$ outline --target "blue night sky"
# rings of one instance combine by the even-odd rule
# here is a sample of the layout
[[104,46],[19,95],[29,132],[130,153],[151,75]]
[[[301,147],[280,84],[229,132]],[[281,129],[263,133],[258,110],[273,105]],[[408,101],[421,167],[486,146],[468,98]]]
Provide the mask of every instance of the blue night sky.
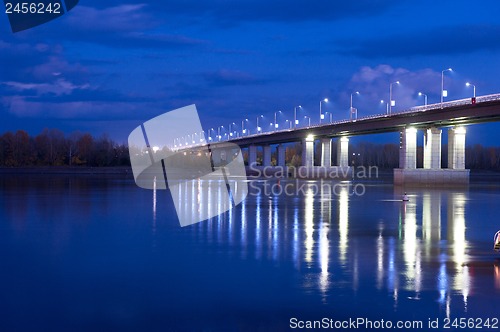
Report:
[[[322,107],[337,120],[348,118],[350,92],[361,91],[353,100],[361,116],[385,112],[380,100],[389,98],[389,83],[399,80],[402,84],[394,87],[395,111],[424,103],[419,91],[428,94],[429,103],[439,102],[441,70],[452,66],[454,73],[446,73],[445,84],[450,96],[447,100],[472,97],[472,88],[464,86],[468,80],[476,85],[478,96],[500,92],[500,29],[498,0],[433,0],[409,1],[405,0],[305,1],[218,0],[212,1],[186,0],[145,2],[81,0],[78,6],[65,15],[44,25],[15,34],[11,32],[6,14],[0,15],[0,131],[23,129],[35,135],[45,128],[58,128],[67,133],[78,130],[98,135],[105,133],[120,142],[125,142],[130,131],[143,122],[167,111],[190,104],[196,104],[205,129],[234,122],[240,126],[242,118],[249,118],[248,127],[254,130],[257,115],[265,114],[267,123],[274,121],[274,112],[280,110],[279,123],[293,119],[293,106],[302,105],[299,117],[312,116],[312,122],[318,122],[319,100],[327,97],[331,101]],[[470,126],[467,144],[498,145],[500,124]]]

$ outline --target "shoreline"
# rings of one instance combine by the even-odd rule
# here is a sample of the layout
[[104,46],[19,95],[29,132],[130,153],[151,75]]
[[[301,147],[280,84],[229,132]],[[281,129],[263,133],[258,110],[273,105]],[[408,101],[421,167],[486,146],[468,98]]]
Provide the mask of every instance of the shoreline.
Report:
[[[131,166],[96,167],[68,166],[32,166],[30,167],[0,167],[0,175],[10,175],[19,174],[40,175],[51,174],[58,175],[67,175],[71,174],[76,175],[133,175]],[[470,175],[470,182],[479,182],[495,180],[500,180],[500,172],[488,170],[471,170]],[[393,174],[391,169],[379,169],[379,177],[376,179],[367,179],[370,180],[389,180]]]
[[104,167],[89,167],[73,166],[75,167],[67,166],[33,166],[31,167],[0,167],[0,175],[5,174],[29,174],[33,175],[54,174],[75,174],[90,175],[94,174],[96,175],[100,174],[109,175],[121,174],[125,175],[132,174],[132,169],[128,166]]

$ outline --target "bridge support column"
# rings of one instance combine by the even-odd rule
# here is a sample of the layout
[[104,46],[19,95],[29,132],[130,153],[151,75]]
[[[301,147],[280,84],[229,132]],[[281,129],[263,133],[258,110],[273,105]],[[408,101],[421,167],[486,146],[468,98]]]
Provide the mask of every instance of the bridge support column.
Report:
[[248,148],[248,165],[251,166],[257,166],[257,146],[253,145],[250,145]]
[[271,146],[269,145],[264,145],[263,148],[263,166],[271,166]]
[[307,167],[311,167],[311,169],[314,165],[314,137],[312,136],[308,136],[308,137],[302,140],[302,166]]
[[400,154],[399,163],[400,169],[416,169],[416,157],[417,135],[417,130],[413,128],[407,128],[400,132]]
[[322,138],[321,141],[321,148],[322,146],[321,155],[321,166],[324,167],[331,167],[331,149],[332,151],[331,144],[331,139],[329,138]]
[[441,138],[442,130],[435,128],[429,128],[426,132],[424,138],[424,169],[441,169]]
[[456,127],[448,130],[448,168],[452,169],[461,170],[465,169],[465,141],[466,131],[464,127]]
[[394,170],[394,184],[399,185],[403,184],[408,185],[427,186],[446,185],[444,186],[457,185],[461,186],[469,184],[469,170],[465,169],[465,128],[454,128],[449,131],[449,152],[448,169],[442,169],[440,161],[441,157],[441,130],[434,128],[429,128],[426,133],[424,151],[424,169],[416,169],[416,129],[405,129],[401,134],[400,159],[400,168]]
[[286,162],[285,159],[286,153],[285,155],[286,150],[284,146],[281,144],[279,144],[277,148],[277,166],[284,167],[286,166]]
[[341,137],[338,142],[337,147],[337,162],[338,166],[343,167],[349,167],[348,150],[349,137]]

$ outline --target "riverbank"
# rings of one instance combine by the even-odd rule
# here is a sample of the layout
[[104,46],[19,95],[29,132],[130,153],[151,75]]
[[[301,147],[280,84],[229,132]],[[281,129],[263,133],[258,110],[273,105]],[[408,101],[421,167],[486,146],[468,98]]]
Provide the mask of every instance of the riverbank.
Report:
[[103,174],[104,175],[108,174],[111,175],[121,174],[125,175],[132,174],[132,170],[130,166],[110,167],[87,167],[53,166],[42,166],[40,167],[0,167],[0,175],[5,174],[34,174],[32,175],[41,174],[76,174],[93,175],[91,174],[99,175]]
[[[29,174],[33,175],[42,174],[69,174],[92,175],[132,175],[132,170],[130,166],[110,167],[87,167],[53,166],[41,166],[39,167],[0,167],[0,175],[17,174]],[[500,183],[500,172],[484,170],[471,170],[470,175],[470,182],[489,182]],[[369,178],[365,178],[362,180],[371,180],[392,181],[393,175],[393,170],[389,169],[378,169],[378,177]],[[359,177],[354,179],[361,180]]]

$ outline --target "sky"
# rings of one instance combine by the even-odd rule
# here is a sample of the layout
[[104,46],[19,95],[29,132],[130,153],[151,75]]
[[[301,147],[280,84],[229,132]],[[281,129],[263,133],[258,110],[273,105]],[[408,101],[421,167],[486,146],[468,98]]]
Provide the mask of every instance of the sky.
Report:
[[[281,126],[294,117],[294,107],[302,105],[297,114],[302,126],[311,117],[312,124],[319,122],[319,101],[327,97],[330,102],[322,104],[322,111],[335,120],[348,119],[351,92],[360,91],[352,99],[360,117],[385,112],[386,108],[379,100],[388,100],[390,82],[401,81],[393,87],[394,112],[425,103],[419,92],[427,93],[429,103],[439,102],[442,70],[451,67],[453,72],[445,72],[445,86],[450,100],[472,97],[473,90],[466,82],[476,85],[478,96],[500,92],[500,29],[498,0],[423,0],[419,1],[399,0],[289,0],[213,0],[115,1],[81,0],[74,9],[49,23],[12,34],[6,14],[0,16],[0,132],[24,129],[35,136],[45,128],[58,128],[69,134],[74,131],[88,132],[97,136],[106,134],[119,142],[125,142],[130,132],[145,121],[171,110],[196,103],[204,130],[224,126],[223,132],[234,121],[233,129],[240,129],[242,119],[249,131],[255,130],[257,116],[264,115],[261,125],[265,130],[278,110],[277,121]],[[498,145],[500,123],[469,126],[467,144]]]

